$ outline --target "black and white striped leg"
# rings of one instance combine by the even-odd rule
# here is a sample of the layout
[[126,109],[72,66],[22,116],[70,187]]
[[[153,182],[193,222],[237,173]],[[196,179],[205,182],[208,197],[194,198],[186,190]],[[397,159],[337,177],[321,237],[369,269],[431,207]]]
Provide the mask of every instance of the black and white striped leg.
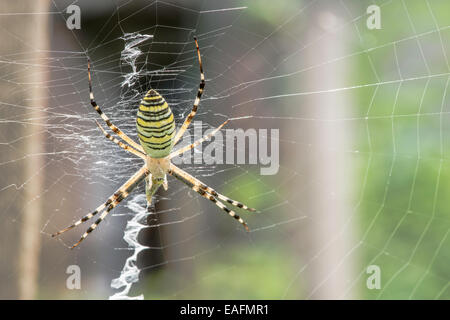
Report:
[[95,121],[97,125],[105,136],[108,139],[126,151],[131,153],[145,160],[146,160],[146,157],[144,153],[140,152],[128,145],[123,143],[116,138],[112,136],[101,126],[97,120],[95,120]]
[[186,146],[171,153],[169,157],[171,159],[174,157],[184,153],[192,149],[193,149],[202,143],[206,140],[211,138],[213,136],[225,125],[230,121],[228,120],[227,120],[215,129],[210,133],[204,136],[200,139],[196,141],[190,145]]
[[93,107],[112,131],[115,133],[132,147],[142,152],[144,152],[143,147],[138,144],[131,139],[127,135],[111,122],[109,118],[105,115],[97,104],[94,98],[94,95],[92,89],[92,85],[90,67],[90,61],[88,58],[88,78],[89,84],[90,98],[90,102]]
[[198,58],[200,71],[200,75],[201,79],[196,98],[194,102],[193,107],[190,113],[186,118],[180,129],[176,134],[174,138],[174,146],[179,141],[189,126],[197,111],[198,106],[200,102],[201,97],[204,90],[205,84],[205,77],[203,71],[201,56],[199,47],[196,36],[194,37]]
[[185,171],[181,169],[173,164],[171,164],[171,170],[180,176],[181,176],[186,180],[190,182],[192,185],[196,185],[201,189],[221,200],[239,208],[253,212],[257,211],[256,210],[256,209],[249,207],[244,204],[232,199],[225,196],[219,193],[212,188],[208,186],[202,182]]
[[96,229],[98,225],[102,222],[110,211],[118,205],[121,201],[127,197],[129,193],[125,191],[123,192],[122,192],[120,196],[116,198],[116,200],[110,204],[109,205],[108,207],[100,216],[87,230],[82,236],[78,242],[74,244],[71,248],[72,249],[78,246],[90,233]]
[[[71,229],[92,218],[105,209],[107,210],[103,212],[100,217],[93,225],[97,225],[106,216],[105,212],[109,212],[129,194],[149,173],[147,167],[143,166],[125,183],[104,203],[98,207],[93,212],[88,214],[70,226],[59,231],[51,235],[55,237]],[[89,233],[96,228],[91,226],[88,230],[87,234],[85,233],[78,243],[73,246],[72,248],[76,247],[87,235]]]
[[226,207],[224,204],[219,201],[212,195],[208,193],[203,189],[202,189],[197,185],[194,184],[190,181],[186,180],[183,176],[179,175],[173,171],[169,170],[168,174],[170,174],[180,181],[187,185],[192,189],[198,193],[203,197],[213,202],[214,204],[227,213],[232,217],[242,224],[248,233],[250,231],[248,226],[244,220],[235,212]]
[[86,221],[87,221],[96,215],[100,212],[107,206],[112,203],[116,196],[116,194],[112,195],[107,201],[98,207],[92,212],[86,215],[77,221],[73,224],[53,234],[52,233],[52,237],[55,237],[77,226]]
[[100,216],[88,229],[82,236],[78,242],[74,244],[71,248],[72,249],[78,246],[92,231],[96,229],[99,224],[103,221],[110,211],[116,207],[119,203],[129,195],[132,191],[141,181],[145,179],[149,172],[146,166],[144,166],[134,174],[115,194],[116,196],[113,202],[109,204],[107,208]]

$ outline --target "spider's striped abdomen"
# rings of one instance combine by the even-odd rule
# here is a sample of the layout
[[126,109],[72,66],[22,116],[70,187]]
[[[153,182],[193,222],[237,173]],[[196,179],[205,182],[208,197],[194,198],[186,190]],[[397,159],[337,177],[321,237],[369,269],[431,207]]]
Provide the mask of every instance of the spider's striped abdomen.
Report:
[[159,94],[151,88],[141,102],[137,114],[137,130],[140,142],[143,148],[148,155],[153,158],[162,158],[168,156],[172,150],[173,146],[173,140],[176,128],[173,114],[165,99]]

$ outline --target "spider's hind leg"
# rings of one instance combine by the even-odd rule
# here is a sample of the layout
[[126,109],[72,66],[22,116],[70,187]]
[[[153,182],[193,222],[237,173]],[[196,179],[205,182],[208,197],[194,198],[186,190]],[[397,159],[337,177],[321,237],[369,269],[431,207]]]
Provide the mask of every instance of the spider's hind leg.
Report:
[[226,207],[222,202],[218,201],[216,197],[209,193],[207,191],[194,181],[190,181],[182,174],[186,173],[174,166],[171,167],[179,172],[172,170],[168,172],[177,179],[185,184],[198,193],[203,197],[213,202],[217,206],[239,222],[243,225],[247,232],[249,232],[249,228],[246,222],[238,215],[232,210]]

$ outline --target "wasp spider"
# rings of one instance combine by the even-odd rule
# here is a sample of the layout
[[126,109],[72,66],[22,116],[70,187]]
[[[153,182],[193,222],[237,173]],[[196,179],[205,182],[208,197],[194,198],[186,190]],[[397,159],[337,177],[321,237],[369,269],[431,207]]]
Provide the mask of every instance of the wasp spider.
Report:
[[166,174],[171,175],[187,185],[201,196],[211,201],[217,206],[239,222],[249,231],[248,227],[241,217],[224,205],[221,201],[252,212],[256,210],[219,193],[196,178],[171,163],[172,158],[194,148],[212,136],[226,124],[227,120],[212,132],[191,144],[172,152],[173,148],[184,134],[196,113],[205,85],[205,79],[202,66],[201,56],[197,40],[194,38],[197,52],[201,79],[196,98],[191,111],[180,128],[177,132],[172,111],[163,97],[154,90],[149,90],[139,105],[136,122],[140,145],[135,142],[116,126],[110,120],[101,110],[94,99],[92,88],[90,68],[90,61],[88,61],[88,78],[91,104],[107,125],[123,142],[112,136],[96,121],[98,126],[107,139],[113,142],[125,150],[143,159],[146,163],[104,203],[88,214],[70,226],[52,235],[54,237],[75,227],[101,213],[99,217],[87,230],[77,242],[70,248],[75,248],[103,221],[110,211],[126,198],[139,183],[145,180],[146,184],[146,194],[148,205],[151,205],[152,197],[161,185],[166,191],[168,187]]

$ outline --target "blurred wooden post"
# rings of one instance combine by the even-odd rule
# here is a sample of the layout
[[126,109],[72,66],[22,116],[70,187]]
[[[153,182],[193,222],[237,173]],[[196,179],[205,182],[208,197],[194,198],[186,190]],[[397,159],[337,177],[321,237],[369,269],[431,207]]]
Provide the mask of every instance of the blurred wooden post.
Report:
[[342,25],[342,9],[338,1],[325,1],[311,9],[309,22],[305,35],[305,42],[312,45],[301,55],[306,67],[314,67],[309,71],[304,73],[305,92],[314,92],[299,100],[301,107],[298,115],[312,120],[304,123],[302,135],[305,142],[299,149],[301,159],[303,183],[301,197],[304,214],[310,218],[305,221],[304,232],[299,233],[298,243],[305,243],[305,249],[302,263],[306,263],[304,278],[309,287],[305,290],[305,299],[333,299],[352,298],[353,294],[349,293],[344,297],[351,281],[356,277],[353,273],[352,237],[354,208],[351,199],[353,184],[351,173],[355,170],[351,165],[352,155],[346,152],[351,144],[351,121],[343,121],[348,115],[351,104],[351,91],[324,92],[327,90],[345,87],[350,67],[345,60],[327,63],[337,57],[345,56],[350,35],[338,27]]
[[[22,299],[32,299],[36,297],[39,266],[41,216],[42,214],[42,198],[39,196],[42,194],[44,174],[36,174],[44,165],[44,142],[45,136],[39,132],[43,129],[38,125],[30,125],[26,130],[26,136],[30,137],[27,144],[27,154],[36,156],[32,156],[26,164],[26,176],[29,177],[35,175],[29,182],[25,190],[25,197],[26,201],[23,219],[23,227],[21,235],[21,246],[19,250],[20,267],[19,280],[19,297]],[[33,54],[37,65],[44,65],[46,54],[43,50],[48,50],[48,37],[49,33],[48,26],[49,17],[45,14],[38,14],[32,16],[27,19],[18,19],[17,23],[24,24],[24,20],[28,20],[24,27],[27,34],[24,34],[32,48],[37,51]],[[44,67],[36,67],[31,70],[28,79],[32,85],[31,89],[24,91],[29,93],[29,98],[34,99],[44,97],[47,93],[42,85],[45,81],[46,77]],[[45,99],[39,99],[36,104],[32,102],[34,108],[28,115],[30,119],[37,119],[38,122],[42,122],[45,116],[43,111]],[[29,8],[34,12],[45,12],[49,11],[49,0],[33,1]]]
[[[35,0],[31,1],[2,1],[0,8],[2,15],[0,25],[3,30],[1,33],[0,54],[4,59],[8,59],[8,54],[20,54],[16,57],[34,66],[27,68],[23,65],[11,63],[7,69],[8,74],[17,75],[19,83],[2,84],[2,102],[25,105],[27,109],[21,109],[20,120],[27,122],[22,128],[21,136],[25,137],[24,144],[19,145],[24,149],[18,151],[27,155],[27,159],[22,167],[17,164],[15,176],[23,182],[24,198],[16,200],[22,202],[15,205],[11,213],[20,225],[19,229],[20,235],[19,246],[10,260],[11,264],[18,263],[17,281],[18,289],[18,298],[23,299],[32,299],[36,297],[37,281],[39,266],[40,240],[42,201],[40,197],[42,193],[44,176],[40,171],[44,166],[44,136],[41,132],[43,127],[38,125],[44,121],[44,108],[46,91],[43,85],[47,76],[44,68],[39,66],[46,63],[45,58],[48,47],[48,14],[41,14],[49,11],[49,0]],[[13,238],[7,245],[14,246]],[[19,100],[13,100],[18,97],[19,92],[21,96]]]

